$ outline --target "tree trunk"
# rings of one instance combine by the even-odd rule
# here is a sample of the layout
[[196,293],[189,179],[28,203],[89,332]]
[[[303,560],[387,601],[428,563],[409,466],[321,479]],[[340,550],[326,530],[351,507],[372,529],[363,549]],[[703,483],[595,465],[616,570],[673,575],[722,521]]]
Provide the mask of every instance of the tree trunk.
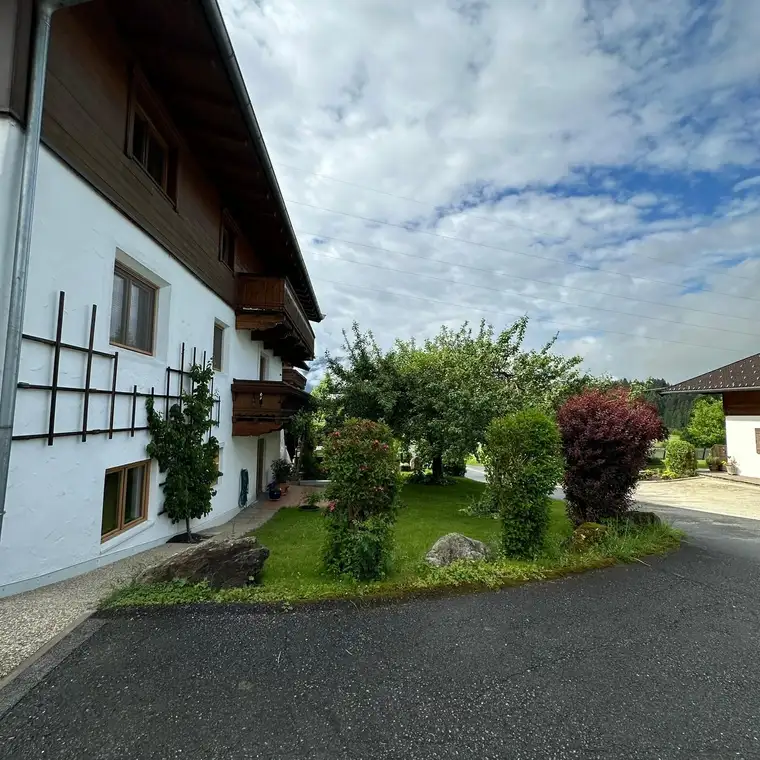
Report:
[[190,518],[186,516],[185,520],[186,522],[187,543],[192,543],[193,539],[190,527]]
[[432,475],[434,479],[443,478],[443,462],[442,455],[438,454],[439,455],[434,455],[432,462]]

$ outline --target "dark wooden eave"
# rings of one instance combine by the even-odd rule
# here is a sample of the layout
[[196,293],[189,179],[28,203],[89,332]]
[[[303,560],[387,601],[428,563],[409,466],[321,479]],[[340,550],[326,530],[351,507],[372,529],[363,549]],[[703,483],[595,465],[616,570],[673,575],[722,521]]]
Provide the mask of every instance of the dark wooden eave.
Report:
[[755,354],[722,367],[681,382],[667,388],[663,393],[718,393],[730,391],[748,390],[760,390],[760,354]]
[[179,0],[175,2],[157,2],[153,0],[104,0],[120,31],[129,44],[150,82],[164,101],[171,116],[203,167],[219,189],[223,202],[254,247],[267,254],[268,274],[288,277],[309,320],[320,321],[322,317],[270,160],[248,98],[242,91],[242,80],[236,60],[224,54],[230,39],[219,25],[220,14],[215,0]]

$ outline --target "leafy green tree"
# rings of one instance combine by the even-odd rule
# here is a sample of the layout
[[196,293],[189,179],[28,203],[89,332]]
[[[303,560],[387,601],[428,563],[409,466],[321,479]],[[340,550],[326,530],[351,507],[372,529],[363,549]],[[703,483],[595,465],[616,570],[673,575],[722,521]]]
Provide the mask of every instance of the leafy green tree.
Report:
[[482,441],[490,420],[503,409],[506,398],[504,383],[496,372],[498,365],[498,348],[492,339],[492,328],[482,324],[476,334],[466,325],[456,331],[443,327],[437,337],[418,346],[414,340],[397,342],[392,353],[397,369],[403,405],[396,417],[395,431],[404,440],[415,446],[426,461],[432,462],[433,479],[443,478],[444,459],[461,460]]
[[193,385],[190,393],[182,391],[180,403],[172,405],[166,418],[155,411],[153,399],[148,397],[146,404],[149,430],[152,438],[146,449],[150,457],[157,459],[160,471],[166,473],[162,486],[164,493],[164,507],[171,521],[177,523],[184,520],[188,542],[193,540],[190,525],[190,519],[200,519],[211,511],[211,500],[215,493],[213,486],[220,474],[217,464],[219,449],[219,442],[213,435],[204,440],[213,425],[212,410],[214,399],[210,391],[213,370],[210,361],[208,366],[194,365],[189,373]]
[[556,337],[536,351],[522,348],[529,319],[525,316],[497,335],[484,321],[475,331],[465,323],[458,331],[443,327],[436,337],[423,342],[398,340],[390,351],[383,353],[370,333],[361,333],[357,325],[353,325],[352,336],[345,335],[344,357],[327,357],[327,374],[316,392],[329,429],[334,429],[346,418],[360,417],[386,423],[407,446],[412,446],[423,461],[431,463],[434,480],[443,476],[444,460],[461,461],[484,440],[487,427],[494,417],[530,407],[553,413],[564,400],[588,385],[591,379],[579,371],[580,357],[563,357],[552,352]]
[[394,428],[400,406],[400,385],[394,357],[381,351],[370,331],[362,333],[355,322],[349,334],[344,331],[343,355],[338,357],[325,354],[327,372],[312,394],[324,419],[326,430],[334,430],[348,419],[367,419],[385,423]]
[[686,439],[698,447],[708,447],[718,444],[725,444],[725,419],[722,402],[719,398],[705,396],[697,399],[694,404],[685,434]]

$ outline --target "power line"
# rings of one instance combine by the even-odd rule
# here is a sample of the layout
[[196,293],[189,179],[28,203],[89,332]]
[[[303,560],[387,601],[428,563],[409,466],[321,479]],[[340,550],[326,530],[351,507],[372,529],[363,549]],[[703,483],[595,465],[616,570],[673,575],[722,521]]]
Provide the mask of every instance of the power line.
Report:
[[[283,167],[333,181],[350,186],[371,191],[375,193],[429,207],[438,210],[442,205],[434,204],[405,196],[399,195],[361,184],[344,180],[328,175],[312,172],[302,168],[278,162],[276,162],[278,166]],[[468,217],[475,219],[480,219],[492,223],[496,222],[499,225],[507,226],[526,231],[545,237],[549,237],[561,241],[567,238],[567,236],[562,236],[539,230],[509,221],[498,220],[485,216],[473,213],[466,211]]]
[[[350,186],[366,190],[393,198],[425,206],[436,210],[447,207],[436,204],[374,188],[366,185],[337,178],[332,176],[314,172],[298,167],[277,162],[277,165],[289,169]],[[466,209],[459,212],[465,214],[470,218],[482,220],[498,226],[506,226],[525,231],[544,237],[553,238],[557,241],[563,241],[568,239],[568,235],[562,236],[558,235],[516,223],[473,213]],[[678,262],[671,260],[643,254],[636,254],[642,258],[646,258],[661,264],[677,264],[684,268],[707,272],[714,276],[725,277],[731,279],[743,280],[743,277],[725,272],[717,272],[712,268]]]
[[437,259],[432,259],[416,254],[412,254],[369,244],[357,242],[322,234],[298,230],[299,234],[326,239],[351,245],[357,246],[424,261],[430,264],[437,263],[503,277],[522,280],[596,295],[622,299],[636,302],[709,315],[757,323],[757,319],[741,317],[720,312],[677,305],[617,294],[608,293],[588,288],[581,288],[523,276],[480,267]]
[[[579,268],[626,277],[632,280],[638,280],[667,285],[681,289],[683,284],[646,277],[602,268],[558,259],[537,254],[532,254],[474,241],[421,229],[413,228],[400,224],[370,218],[346,212],[288,199],[286,202],[365,221],[374,224],[378,224],[401,229],[407,232],[412,232],[449,240],[456,241],[483,248],[532,258],[546,260],[556,264],[562,264]],[[725,295],[737,299],[760,302],[760,299],[728,293],[721,291],[711,290],[710,292],[717,295]]]
[[693,324],[665,318],[661,318],[600,307],[523,294],[518,291],[491,287],[472,283],[458,281],[417,272],[387,267],[371,263],[345,259],[339,256],[332,256],[321,251],[311,251],[311,253],[331,259],[401,274],[417,276],[444,283],[464,285],[468,287],[492,291],[498,293],[512,293],[530,299],[616,314],[678,325],[682,327],[689,327],[701,329],[708,329],[722,332],[748,336],[758,338],[758,334],[704,325]]
[[[331,280],[320,277],[314,277],[315,280],[332,284],[349,290],[358,289],[396,297],[423,301],[462,308],[486,313],[510,316],[525,316],[525,313],[499,311],[458,303],[403,293],[397,293],[393,291],[370,288],[349,283]],[[681,341],[609,330],[598,328],[591,328],[590,331],[618,335],[633,338],[650,340],[665,343],[682,345],[712,350],[719,350],[735,353],[739,350],[715,346],[708,346]],[[580,328],[551,320],[543,320],[539,318],[533,318],[534,322],[541,324],[552,324],[573,331],[578,331],[582,329]]]

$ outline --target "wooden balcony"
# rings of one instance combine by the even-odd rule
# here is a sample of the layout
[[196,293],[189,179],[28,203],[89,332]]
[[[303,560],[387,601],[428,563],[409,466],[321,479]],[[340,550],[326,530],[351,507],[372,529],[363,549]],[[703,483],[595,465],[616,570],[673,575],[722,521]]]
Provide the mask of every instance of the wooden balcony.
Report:
[[305,376],[293,367],[283,367],[282,373],[284,382],[301,390],[305,390],[307,380]]
[[277,355],[295,366],[302,366],[304,361],[314,359],[314,333],[302,307],[288,280],[284,278],[240,273],[236,277],[236,328],[243,330],[251,330],[252,340],[260,340]]
[[232,419],[234,436],[258,436],[281,429],[285,422],[309,402],[309,393],[283,381],[251,381],[234,379],[232,385]]

